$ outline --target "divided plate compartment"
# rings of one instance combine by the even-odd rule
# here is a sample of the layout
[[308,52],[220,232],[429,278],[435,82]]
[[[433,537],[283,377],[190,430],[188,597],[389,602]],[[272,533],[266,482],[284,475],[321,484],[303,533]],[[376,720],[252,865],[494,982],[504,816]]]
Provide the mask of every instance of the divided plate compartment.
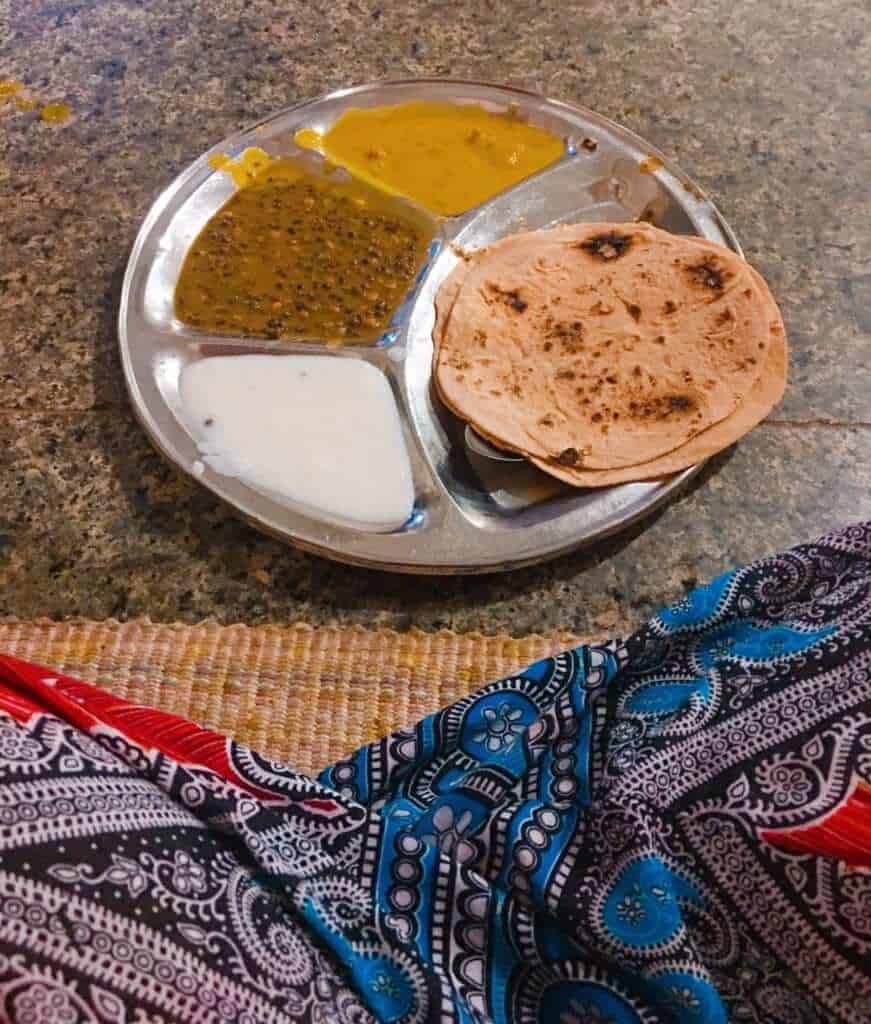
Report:
[[[646,220],[675,233],[700,235],[741,253],[736,239],[711,202],[684,174],[642,139],[591,111],[513,88],[443,79],[378,83],[343,90],[284,111],[216,145],[189,167],[155,202],[140,231],[127,268],[118,322],[123,368],[135,413],[158,450],[255,526],[309,551],[352,564],[415,573],[472,573],[503,570],[544,560],[621,529],[661,503],[701,467],[658,480],[584,491],[567,487],[523,461],[487,457],[488,445],[444,408],[434,391],[431,376],[435,294],[462,255],[509,234],[573,222]],[[292,138],[300,127],[324,131],[347,108],[391,105],[422,99],[478,104],[495,112],[513,109],[525,119],[567,140],[562,159],[460,216],[434,221],[428,259],[388,329],[376,338],[335,348],[321,342],[207,334],[179,322],[173,312],[173,292],[187,250],[210,218],[236,190],[229,174],[213,169],[208,160],[217,153],[235,157],[254,145],[274,156],[298,157],[312,166],[313,155],[299,150]],[[328,523],[205,465],[180,416],[179,379],[184,365],[211,355],[304,354],[330,359],[359,359],[372,363],[387,376],[400,411],[416,492],[414,511],[404,527],[392,533],[372,533]]]

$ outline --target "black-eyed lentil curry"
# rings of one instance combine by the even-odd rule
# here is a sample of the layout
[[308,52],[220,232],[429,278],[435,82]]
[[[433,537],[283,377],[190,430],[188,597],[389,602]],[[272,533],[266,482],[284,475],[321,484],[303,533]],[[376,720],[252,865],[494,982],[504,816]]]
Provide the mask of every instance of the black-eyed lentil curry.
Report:
[[175,288],[175,313],[181,321],[206,332],[279,338],[297,338],[336,342],[371,339],[387,328],[394,313],[410,289],[425,258],[434,228],[426,217],[361,183],[335,180],[310,173],[295,160],[266,160],[216,163],[233,176],[237,184],[244,184],[207,223],[189,250]]

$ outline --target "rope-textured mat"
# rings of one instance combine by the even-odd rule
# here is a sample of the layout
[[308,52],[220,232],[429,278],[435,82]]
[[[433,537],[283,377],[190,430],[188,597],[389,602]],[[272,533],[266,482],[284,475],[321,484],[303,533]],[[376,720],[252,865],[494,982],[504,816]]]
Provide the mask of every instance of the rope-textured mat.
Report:
[[195,625],[80,621],[64,623],[0,620],[0,651],[98,684],[127,699],[165,709],[233,737],[304,772],[315,772],[370,740],[407,724],[461,697],[483,683],[501,677],[541,657],[581,641],[570,634],[517,638],[472,634],[372,631],[359,628]]

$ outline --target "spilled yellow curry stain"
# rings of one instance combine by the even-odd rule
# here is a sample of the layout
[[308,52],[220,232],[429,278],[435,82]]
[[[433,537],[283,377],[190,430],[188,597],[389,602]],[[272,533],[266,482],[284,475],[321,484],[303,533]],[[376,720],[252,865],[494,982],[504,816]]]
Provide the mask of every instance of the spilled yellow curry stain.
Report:
[[302,148],[320,151],[330,162],[377,187],[412,200],[438,214],[446,216],[460,214],[555,162],[564,154],[564,140],[544,129],[525,122],[514,110],[496,114],[480,106],[421,100],[390,106],[346,110],[323,134],[304,127],[295,134],[295,142]]
[[223,153],[214,154],[208,158],[208,163],[213,169],[224,172],[230,176],[236,186],[241,188],[254,183],[263,172],[277,164],[282,165],[279,171],[283,176],[283,180],[294,180],[285,176],[291,171],[283,166],[284,161],[277,161],[261,148],[257,147],[248,147],[234,159]]
[[214,154],[208,158],[207,163],[213,169],[219,171],[223,170],[231,163],[231,159],[227,154],[217,153],[219,154]]
[[4,101],[13,97],[24,88],[23,83],[17,80],[11,79],[0,79],[0,101]]
[[50,103],[44,106],[40,115],[42,121],[51,124],[62,124],[68,120],[71,114],[71,109],[66,103]]
[[[15,107],[20,111],[29,111],[39,106],[38,101],[29,95],[23,82],[13,79],[0,79],[0,104],[14,99]],[[40,113],[41,120],[47,123],[58,124],[66,122],[71,114],[71,109],[66,103],[54,102],[45,105]]]
[[301,148],[323,152],[325,147],[325,136],[313,129],[306,128],[297,130],[294,136],[294,140]]
[[661,169],[664,165],[661,159],[653,155],[649,155],[641,160],[638,165],[638,168],[641,173],[652,174]]

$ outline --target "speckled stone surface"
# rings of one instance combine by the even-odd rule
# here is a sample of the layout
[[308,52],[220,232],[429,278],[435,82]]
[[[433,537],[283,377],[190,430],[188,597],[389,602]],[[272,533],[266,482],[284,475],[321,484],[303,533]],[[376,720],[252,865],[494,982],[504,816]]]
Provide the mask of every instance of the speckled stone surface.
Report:
[[[522,632],[562,628],[584,633],[625,631],[660,603],[729,565],[805,539],[841,522],[871,515],[871,194],[868,190],[871,58],[871,12],[865,0],[735,0],[727,6],[707,0],[491,3],[224,0],[220,3],[0,0],[0,78],[22,79],[35,99],[69,103],[71,120],[54,127],[7,101],[0,111],[0,614],[263,622],[297,620]],[[671,505],[618,538],[546,565],[499,577],[437,580],[363,572],[309,557],[255,533],[156,457],[131,416],[120,377],[115,328],[121,276],[139,224],[159,190],[208,145],[266,113],[332,88],[376,78],[427,74],[502,80],[584,103],[625,124],[660,146],[711,192],[782,304],[792,347],[791,388],[771,420],[718,459]]]

